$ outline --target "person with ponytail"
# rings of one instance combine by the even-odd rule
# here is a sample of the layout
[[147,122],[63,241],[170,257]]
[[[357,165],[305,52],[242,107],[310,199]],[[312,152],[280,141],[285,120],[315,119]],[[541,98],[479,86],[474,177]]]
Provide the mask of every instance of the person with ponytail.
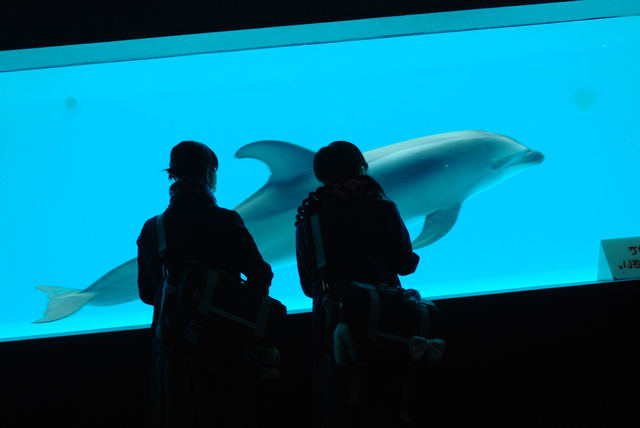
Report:
[[[219,207],[214,196],[217,184],[218,159],[213,151],[204,144],[192,141],[183,141],[173,148],[170,155],[170,167],[166,169],[169,179],[175,182],[169,187],[170,203],[163,216],[167,252],[161,259],[156,236],[156,217],[147,220],[138,239],[138,284],[140,297],[143,302],[154,306],[154,321],[151,331],[155,332],[162,299],[163,281],[163,261],[168,270],[170,280],[174,274],[178,279],[189,261],[195,261],[217,270],[223,270],[239,280],[242,273],[246,278],[246,284],[268,295],[273,274],[271,268],[263,259],[238,213]],[[221,375],[220,371],[204,366],[175,353],[165,347],[152,336],[154,376],[152,386],[152,426],[171,427],[223,426],[254,426],[248,375],[230,377]]]
[[[409,235],[395,204],[387,198],[380,184],[367,174],[368,165],[359,149],[347,141],[336,141],[319,150],[314,158],[313,168],[316,178],[323,184],[303,200],[296,217],[296,244],[297,264],[303,293],[313,299],[312,319],[313,341],[314,415],[315,427],[385,426],[385,406],[378,400],[388,398],[389,391],[382,391],[374,381],[366,392],[369,397],[366,405],[347,406],[349,384],[353,376],[353,367],[337,367],[331,354],[326,332],[336,327],[325,319],[326,309],[323,304],[327,295],[327,286],[345,281],[354,281],[400,287],[399,275],[407,275],[415,271],[420,258],[413,252]],[[310,219],[314,214],[318,215],[326,263],[324,270],[317,270],[315,247]]]

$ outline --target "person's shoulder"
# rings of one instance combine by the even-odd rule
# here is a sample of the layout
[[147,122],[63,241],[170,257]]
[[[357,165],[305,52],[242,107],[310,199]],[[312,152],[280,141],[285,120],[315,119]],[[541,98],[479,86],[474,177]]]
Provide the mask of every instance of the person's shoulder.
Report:
[[380,197],[374,197],[370,199],[374,202],[374,203],[385,206],[391,206],[395,207],[397,205],[392,200]]
[[395,216],[399,215],[398,209],[396,204],[391,200],[384,198],[371,198],[369,209],[371,214],[376,213],[382,216]]
[[207,213],[212,214],[223,217],[233,217],[236,213],[235,211],[225,208],[221,207],[216,204],[207,204],[202,206],[202,210]]
[[155,237],[155,223],[157,215],[145,221],[141,230],[138,240],[144,240],[151,239],[154,235]]
[[368,199],[370,204],[381,208],[382,209],[397,209],[396,204],[392,201],[388,199],[380,197],[373,197]]
[[237,211],[230,209],[220,207],[216,206],[213,210],[215,214],[221,221],[235,223],[244,224],[244,223],[240,215]]
[[157,215],[146,220],[142,228],[143,231],[148,230],[150,230],[152,226],[156,221]]
[[[307,228],[310,222],[311,216],[306,216],[296,222],[294,222],[296,228],[296,232],[299,233]],[[322,214],[314,213],[314,215],[320,215]]]
[[217,213],[217,214],[231,217],[234,216],[239,215],[236,211],[218,206],[217,204],[216,206],[211,208]]

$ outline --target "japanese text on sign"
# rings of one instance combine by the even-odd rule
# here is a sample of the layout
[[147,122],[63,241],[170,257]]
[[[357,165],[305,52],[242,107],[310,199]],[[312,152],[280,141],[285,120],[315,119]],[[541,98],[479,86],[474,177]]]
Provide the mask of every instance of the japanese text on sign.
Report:
[[[640,259],[635,259],[623,260],[622,265],[619,266],[619,269],[640,269]],[[632,256],[638,254],[639,250],[640,247],[636,246],[630,246],[632,247],[628,247],[630,252]]]

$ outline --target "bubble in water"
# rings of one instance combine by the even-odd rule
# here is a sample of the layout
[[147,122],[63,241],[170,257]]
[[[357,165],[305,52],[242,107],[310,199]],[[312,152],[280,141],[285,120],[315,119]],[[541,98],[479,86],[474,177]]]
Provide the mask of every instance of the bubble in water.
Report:
[[70,108],[70,109],[75,107],[77,104],[77,100],[73,97],[70,96],[65,99],[65,103],[66,107]]
[[592,89],[588,87],[583,87],[576,90],[573,94],[573,101],[574,105],[579,111],[584,112],[588,112],[592,110],[595,106],[596,102],[596,92]]

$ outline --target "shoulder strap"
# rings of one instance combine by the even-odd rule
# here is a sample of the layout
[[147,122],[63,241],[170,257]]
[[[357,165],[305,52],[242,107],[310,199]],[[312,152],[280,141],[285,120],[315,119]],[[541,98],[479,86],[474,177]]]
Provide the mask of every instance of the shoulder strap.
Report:
[[316,262],[316,266],[319,271],[322,271],[326,265],[326,261],[324,253],[322,241],[318,216],[318,213],[314,213],[310,218],[315,248]]
[[162,260],[163,283],[169,285],[167,282],[168,278],[168,271],[165,265],[164,260],[164,256],[166,252],[166,244],[165,231],[163,219],[163,214],[161,214],[156,217],[156,231],[158,247],[158,254]]
[[158,247],[158,254],[162,259],[166,251],[166,245],[165,232],[163,218],[163,214],[159,214],[161,215],[156,216],[156,231]]

